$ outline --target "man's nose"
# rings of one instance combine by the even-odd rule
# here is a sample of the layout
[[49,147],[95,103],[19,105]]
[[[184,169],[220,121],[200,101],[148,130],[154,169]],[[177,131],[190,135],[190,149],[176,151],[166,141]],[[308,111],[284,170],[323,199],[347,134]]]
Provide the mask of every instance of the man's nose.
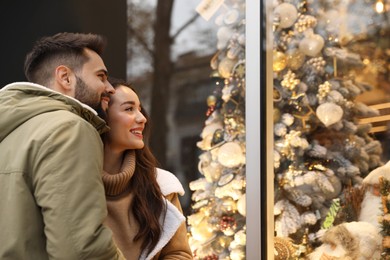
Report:
[[106,83],[106,87],[105,89],[107,93],[113,94],[115,93],[115,89],[108,80]]

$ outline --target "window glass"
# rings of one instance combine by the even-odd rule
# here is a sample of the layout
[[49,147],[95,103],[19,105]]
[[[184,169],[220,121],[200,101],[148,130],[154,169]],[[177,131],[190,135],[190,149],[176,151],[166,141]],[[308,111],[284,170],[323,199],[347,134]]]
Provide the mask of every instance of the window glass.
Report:
[[387,138],[389,121],[389,49],[389,2],[384,0],[372,1],[361,0],[279,1],[265,1],[270,11],[267,30],[272,31],[272,44],[267,45],[267,51],[272,52],[272,61],[267,63],[267,67],[272,71],[273,83],[266,88],[273,91],[274,177],[274,204],[272,209],[274,216],[274,246],[276,259],[287,257],[312,257],[309,259],[326,259],[334,257],[349,257],[353,260],[363,256],[370,260],[388,256],[390,246],[388,240],[390,234],[388,213],[389,203],[389,166],[383,166],[390,158]]

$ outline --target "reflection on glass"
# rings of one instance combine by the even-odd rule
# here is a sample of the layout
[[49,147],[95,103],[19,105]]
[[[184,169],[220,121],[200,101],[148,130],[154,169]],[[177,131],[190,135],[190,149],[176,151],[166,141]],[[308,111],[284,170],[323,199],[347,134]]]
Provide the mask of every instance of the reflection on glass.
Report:
[[389,259],[390,216],[388,212],[390,187],[387,181],[390,181],[390,166],[381,166],[389,159],[383,149],[383,135],[387,130],[387,120],[381,116],[389,106],[373,106],[387,103],[389,99],[389,84],[390,32],[388,11],[389,3],[385,1],[345,0],[293,1],[272,1],[273,59],[274,129],[274,203],[275,238],[274,243],[275,259],[298,259],[307,257],[311,259],[333,259],[337,257],[349,257],[355,259]]
[[201,140],[196,144],[201,151],[199,158],[199,171],[202,177],[190,183],[190,188],[193,192],[192,197],[192,214],[188,215],[189,235],[189,240],[195,259],[231,259],[238,260],[245,259],[246,239],[246,203],[245,188],[246,184],[245,159],[245,25],[245,1],[241,0],[232,1],[203,1],[198,9],[202,17],[210,18],[213,14],[213,10],[219,10],[220,14],[216,17],[215,22],[219,28],[217,34],[217,52],[211,60],[210,64],[213,71],[212,76],[215,81],[215,91],[207,99],[208,110],[204,128],[201,134]]

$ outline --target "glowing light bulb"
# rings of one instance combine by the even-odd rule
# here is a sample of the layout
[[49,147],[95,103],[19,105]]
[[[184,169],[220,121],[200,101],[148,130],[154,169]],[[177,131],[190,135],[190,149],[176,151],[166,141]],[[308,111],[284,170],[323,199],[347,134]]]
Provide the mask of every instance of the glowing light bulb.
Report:
[[383,0],[378,0],[376,3],[375,8],[377,13],[383,13],[384,11],[384,5]]

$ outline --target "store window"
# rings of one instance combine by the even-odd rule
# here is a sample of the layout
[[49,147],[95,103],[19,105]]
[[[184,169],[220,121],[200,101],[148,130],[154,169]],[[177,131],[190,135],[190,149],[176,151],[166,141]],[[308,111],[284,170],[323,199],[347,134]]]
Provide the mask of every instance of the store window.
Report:
[[[180,197],[183,211],[187,219],[188,239],[195,259],[246,259],[246,116],[246,11],[245,0],[197,0],[195,1],[174,1],[174,10],[171,17],[172,25],[168,37],[160,37],[157,43],[150,40],[151,46],[160,47],[165,44],[172,44],[163,51],[159,49],[151,56],[153,60],[140,77],[136,77],[142,67],[137,57],[144,61],[147,56],[134,47],[143,28],[135,30],[132,25],[145,24],[137,22],[142,4],[138,1],[129,1],[130,55],[128,63],[129,69],[129,78],[139,86],[141,99],[146,110],[151,111],[152,127],[152,137],[158,137],[155,143],[151,138],[151,149],[164,168],[174,173],[182,183],[186,192],[185,196]],[[172,1],[156,1],[156,21],[168,21],[160,14],[169,10],[168,6]],[[167,28],[158,23],[150,28],[156,36]],[[142,17],[153,18],[143,13]],[[163,63],[163,57],[165,66],[155,66]],[[160,81],[169,77],[170,81]],[[143,41],[141,47],[148,41]]]
[[275,259],[296,259],[300,258],[319,259],[390,259],[390,200],[390,165],[385,165],[390,158],[388,145],[390,52],[389,2],[384,0],[292,1],[265,1],[267,28],[270,33],[266,50],[273,58],[266,63],[272,79],[266,88],[273,93],[273,173],[268,172],[268,176],[273,176],[273,206],[268,209],[273,213],[274,225],[273,249]]

